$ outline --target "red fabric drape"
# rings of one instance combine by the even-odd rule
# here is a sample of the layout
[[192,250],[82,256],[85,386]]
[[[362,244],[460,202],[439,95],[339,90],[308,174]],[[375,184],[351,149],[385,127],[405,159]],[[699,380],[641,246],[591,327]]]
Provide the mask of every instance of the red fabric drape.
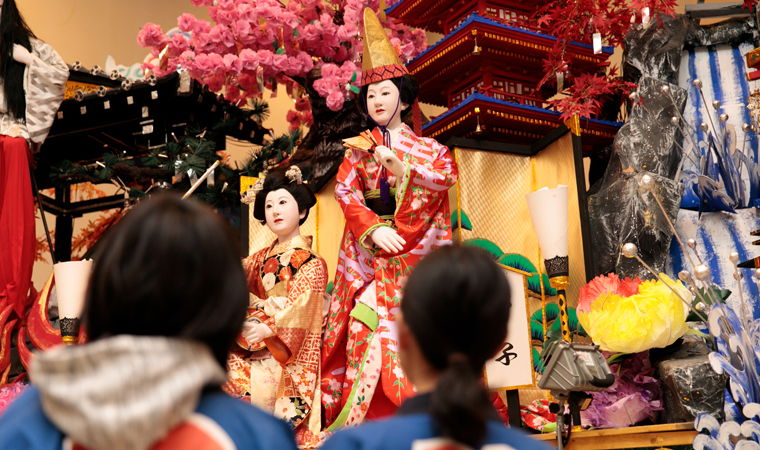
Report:
[[33,197],[29,169],[32,156],[25,139],[0,135],[0,305],[13,304],[18,317],[22,317],[31,280],[35,250],[35,219]]

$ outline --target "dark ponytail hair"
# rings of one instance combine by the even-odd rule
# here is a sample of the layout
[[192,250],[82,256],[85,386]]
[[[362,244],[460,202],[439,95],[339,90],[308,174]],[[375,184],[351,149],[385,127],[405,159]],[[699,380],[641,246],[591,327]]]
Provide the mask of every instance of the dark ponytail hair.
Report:
[[477,448],[486,437],[488,417],[492,408],[488,393],[480,382],[480,374],[485,363],[503,344],[506,337],[510,303],[510,292],[507,279],[490,254],[480,249],[469,247],[450,246],[436,250],[421,261],[407,282],[401,307],[404,319],[416,339],[426,361],[441,373],[431,399],[431,412],[441,435]]
[[31,46],[30,37],[36,37],[20,14],[14,0],[5,0],[0,11],[0,74],[3,84],[3,92],[6,102],[7,110],[11,117],[18,120],[25,121],[26,104],[23,86],[23,78],[26,67],[23,63],[18,62],[13,59],[13,45],[17,44],[22,46],[31,52]]
[[253,213],[255,219],[259,220],[264,225],[266,225],[265,205],[268,193],[281,189],[287,190],[294,198],[298,206],[298,213],[306,211],[304,218],[300,219],[299,225],[302,225],[308,217],[309,209],[316,204],[316,197],[309,187],[305,184],[292,181],[285,175],[286,170],[279,170],[266,175],[264,180],[263,189],[256,194]]

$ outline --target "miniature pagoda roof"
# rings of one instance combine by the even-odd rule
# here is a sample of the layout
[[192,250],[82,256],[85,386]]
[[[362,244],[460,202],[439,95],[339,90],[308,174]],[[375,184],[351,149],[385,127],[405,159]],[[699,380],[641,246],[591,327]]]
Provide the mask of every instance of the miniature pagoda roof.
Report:
[[[444,143],[453,137],[474,139],[479,138],[505,142],[531,144],[540,139],[561,124],[560,113],[555,111],[496,99],[480,93],[474,93],[460,104],[437,117],[423,127],[423,134]],[[591,153],[602,148],[610,143],[623,123],[592,119],[580,119],[580,124],[584,153]],[[479,117],[480,126],[485,128],[482,135],[475,135]]]
[[[510,26],[478,15],[474,13],[450,33],[407,64],[408,71],[414,75],[420,85],[419,101],[446,107],[446,98],[440,93],[451,85],[453,79],[469,70],[483,64],[497,64],[510,65],[522,73],[532,75],[537,83],[543,75],[543,66],[542,57],[550,52],[557,38],[539,33]],[[569,43],[567,47],[571,60],[580,70],[595,71],[608,65],[607,59],[613,52],[613,47],[602,47],[602,53],[594,55],[593,46],[577,43]],[[475,36],[477,36],[477,44],[481,49],[480,55],[474,54]]]

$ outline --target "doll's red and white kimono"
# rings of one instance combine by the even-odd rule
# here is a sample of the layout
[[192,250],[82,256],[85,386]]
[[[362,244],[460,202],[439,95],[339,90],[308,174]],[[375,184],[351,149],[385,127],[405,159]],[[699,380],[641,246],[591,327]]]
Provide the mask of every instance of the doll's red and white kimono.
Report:
[[12,303],[18,316],[22,317],[31,279],[35,250],[35,222],[34,205],[30,172],[31,153],[37,151],[46,138],[55,118],[56,113],[64,97],[65,85],[68,78],[68,66],[53,48],[38,39],[30,37],[31,49],[31,63],[25,69],[23,88],[25,92],[26,112],[24,121],[12,118],[8,113],[5,99],[0,88],[0,308]]
[[[454,158],[447,148],[433,139],[418,137],[409,127],[405,126],[390,148],[407,167],[401,180],[391,175],[388,179],[395,204],[387,205],[380,199],[379,188],[382,167],[369,152],[348,149],[338,173],[335,195],[345,215],[345,228],[341,246],[332,300],[323,341],[322,392],[326,418],[326,427],[330,430],[361,423],[365,417],[372,419],[392,414],[401,403],[415,393],[399,362],[395,319],[400,310],[401,295],[405,281],[418,262],[427,254],[439,247],[451,244],[452,235],[448,191],[456,182],[457,170]],[[375,246],[368,246],[367,236],[378,227],[393,227],[407,243],[399,254],[389,254]]]

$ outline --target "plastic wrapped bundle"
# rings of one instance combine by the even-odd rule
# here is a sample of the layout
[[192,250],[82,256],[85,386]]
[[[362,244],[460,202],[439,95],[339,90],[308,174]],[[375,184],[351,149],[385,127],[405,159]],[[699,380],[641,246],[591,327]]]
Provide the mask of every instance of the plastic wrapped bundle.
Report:
[[671,221],[675,221],[682,194],[682,184],[672,181],[681,157],[681,150],[675,143],[682,138],[679,129],[671,122],[671,118],[681,113],[685,106],[688,92],[674,85],[667,85],[672,99],[660,90],[664,83],[649,77],[642,77],[638,93],[642,104],[633,108],[628,121],[616,135],[609,164],[599,185],[594,187],[588,197],[589,213],[596,268],[596,274],[615,272],[622,276],[650,278],[650,274],[637,261],[620,257],[620,247],[629,241],[638,245],[641,258],[659,272],[664,272],[672,231],[657,204],[650,194],[641,194],[637,186],[641,174],[648,173],[654,178],[658,197],[667,211]]
[[[589,197],[589,207],[590,227],[596,267],[595,272],[600,274],[614,272],[623,277],[648,279],[653,276],[636,260],[623,257],[620,252],[623,244],[631,242],[638,246],[639,256],[657,272],[665,272],[665,265],[672,236],[672,232],[665,217],[650,193],[639,193],[639,179],[645,172],[637,174],[631,173],[620,173],[607,185],[596,194]],[[682,184],[656,174],[648,173],[656,182],[655,192],[668,214],[670,220],[674,222],[678,212],[682,193]]]
[[690,33],[691,21],[684,16],[678,15],[674,18],[661,14],[662,28],[655,23],[645,28],[642,24],[634,25],[626,35],[624,39],[624,57],[625,65],[624,69],[626,80],[637,82],[640,76],[649,76],[672,83],[677,83],[678,72],[684,43]]

